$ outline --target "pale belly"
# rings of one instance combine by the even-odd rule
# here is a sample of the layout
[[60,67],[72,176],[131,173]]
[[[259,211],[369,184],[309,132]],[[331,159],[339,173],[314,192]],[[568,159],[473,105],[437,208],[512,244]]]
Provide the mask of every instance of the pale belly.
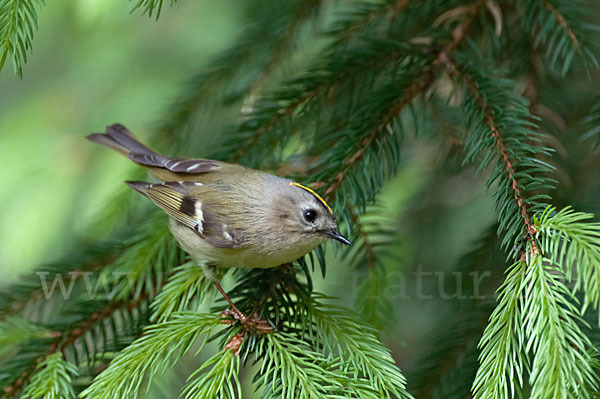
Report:
[[229,249],[231,248],[220,248],[210,245],[194,232],[187,227],[180,224],[172,219],[170,219],[169,226],[172,233],[184,250],[191,255],[194,260],[203,263],[213,264],[220,267],[228,268],[232,267],[253,268],[272,268],[295,260],[315,249],[324,239],[283,248],[274,248],[268,251],[260,250],[255,246],[248,246],[241,248]]

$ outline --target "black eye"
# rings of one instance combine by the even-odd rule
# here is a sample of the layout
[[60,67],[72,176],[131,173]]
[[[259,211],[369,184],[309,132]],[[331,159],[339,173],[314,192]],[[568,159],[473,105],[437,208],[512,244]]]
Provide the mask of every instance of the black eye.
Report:
[[312,209],[309,209],[304,211],[304,218],[309,222],[314,222],[317,217],[317,213],[316,211]]

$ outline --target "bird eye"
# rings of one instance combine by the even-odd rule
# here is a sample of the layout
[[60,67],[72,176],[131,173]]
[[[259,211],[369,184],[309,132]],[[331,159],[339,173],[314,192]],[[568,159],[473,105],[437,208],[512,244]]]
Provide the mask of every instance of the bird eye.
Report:
[[317,212],[316,211],[312,209],[309,209],[304,211],[304,218],[309,222],[314,222],[317,216]]

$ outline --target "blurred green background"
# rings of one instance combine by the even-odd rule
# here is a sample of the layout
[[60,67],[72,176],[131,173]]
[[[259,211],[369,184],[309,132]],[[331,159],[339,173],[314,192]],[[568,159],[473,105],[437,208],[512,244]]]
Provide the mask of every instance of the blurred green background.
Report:
[[0,203],[2,207],[2,222],[0,226],[0,275],[4,281],[11,280],[39,263],[56,259],[71,244],[73,236],[86,230],[115,190],[124,190],[123,180],[132,173],[133,165],[83,139],[90,132],[103,131],[107,124],[122,122],[144,139],[189,77],[235,37],[240,22],[235,1],[190,1],[165,9],[159,21],[140,15],[140,11],[130,14],[133,3],[120,0],[78,0],[72,1],[47,2],[39,12],[39,30],[35,35],[33,53],[29,56],[22,81],[13,72],[9,61],[0,75],[0,157],[5,165],[0,170]]
[[[185,86],[185,82],[238,37],[242,27],[240,6],[236,1],[187,1],[163,10],[159,21],[130,12],[133,4],[122,0],[77,0],[46,3],[39,13],[39,30],[35,36],[33,52],[26,63],[22,81],[13,74],[9,64],[0,75],[0,157],[4,165],[0,170],[0,203],[2,210],[0,229],[0,279],[4,285],[38,265],[58,258],[77,242],[76,237],[85,236],[87,240],[102,240],[111,234],[111,228],[96,228],[107,204],[116,195],[129,195],[130,191],[122,182],[135,176],[136,168],[132,163],[85,140],[85,135],[103,130],[106,125],[117,122],[123,123],[144,140],[148,140],[157,122],[168,118],[168,106]],[[397,177],[387,184],[380,198],[381,211],[397,230],[399,238],[390,265],[390,295],[398,305],[390,319],[393,323],[384,335],[385,342],[393,351],[401,367],[408,369],[426,339],[423,335],[443,309],[439,300],[439,278],[430,274],[421,290],[435,300],[417,298],[412,274],[416,269],[428,272],[448,270],[495,218],[493,202],[484,191],[486,176],[477,176],[472,170],[461,168],[460,160],[448,159],[448,147],[424,138],[407,138],[403,145],[402,166]],[[332,257],[326,280],[315,274],[317,290],[343,298],[349,307],[361,281],[361,273],[347,273],[348,262]],[[214,142],[217,130],[208,127],[194,132],[196,141]],[[168,397],[170,390],[167,385],[156,397]],[[177,367],[189,374],[194,368],[185,364]],[[404,215],[405,208],[411,210],[410,218]],[[445,171],[443,177],[435,173],[441,168]],[[135,203],[146,201],[136,196]]]

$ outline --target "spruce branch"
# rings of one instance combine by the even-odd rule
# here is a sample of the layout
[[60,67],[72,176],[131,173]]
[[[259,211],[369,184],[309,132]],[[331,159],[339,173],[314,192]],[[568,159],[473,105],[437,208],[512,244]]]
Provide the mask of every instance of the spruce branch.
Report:
[[323,354],[314,350],[310,342],[291,334],[278,332],[263,336],[257,350],[257,358],[262,359],[261,368],[256,383],[265,389],[264,398],[275,399],[303,399],[336,397],[375,399],[389,396],[379,396],[366,380],[357,376],[358,370],[347,369],[341,361],[331,361],[323,357]]
[[561,271],[555,267],[545,265],[543,255],[537,254],[530,261],[523,294],[523,323],[521,328],[526,334],[525,350],[533,353],[530,373],[531,399],[554,398],[593,398],[598,387],[598,378],[594,369],[595,361],[591,355],[591,343],[578,324],[582,320],[578,310],[572,302],[573,298],[564,283]]
[[[72,309],[75,322],[68,318],[62,323],[56,323],[47,327],[49,331],[42,339],[31,341],[29,347],[21,347],[21,359],[15,359],[14,364],[6,366],[7,375],[3,375],[0,384],[4,391],[7,398],[15,396],[35,374],[37,365],[50,355],[57,353],[63,353],[71,361],[76,364],[86,364],[90,367],[94,363],[96,354],[105,351],[111,347],[110,340],[112,339],[112,350],[120,350],[117,340],[125,340],[130,336],[135,336],[142,325],[146,324],[143,308],[146,303],[146,297],[140,296],[134,301],[128,302],[124,301],[108,302],[79,303],[77,309]],[[115,318],[119,319],[123,326],[117,326]],[[85,360],[80,358],[81,355],[85,356]]]
[[499,291],[499,303],[492,316],[480,342],[480,366],[472,388],[475,398],[503,398],[521,391],[525,373],[524,364],[529,370],[532,398],[562,397],[567,398],[593,398],[598,386],[598,379],[594,369],[597,365],[591,343],[579,326],[583,323],[580,312],[573,303],[575,299],[564,283],[563,269],[554,266],[554,260],[544,258],[539,250],[557,250],[556,243],[561,241],[561,237],[553,236],[554,246],[528,247],[525,257],[509,269],[507,279]]
[[72,399],[76,398],[72,383],[75,376],[76,378],[79,373],[77,366],[66,361],[61,352],[49,354],[42,362],[38,364],[37,369],[31,380],[24,390],[21,397],[24,399]]
[[152,322],[161,322],[166,321],[175,312],[182,312],[188,310],[192,302],[201,303],[207,297],[212,296],[214,286],[211,281],[207,279],[202,268],[190,262],[177,267],[173,271],[172,276],[168,279],[166,283],[151,305],[153,312],[151,319]]
[[547,258],[550,264],[560,268],[568,282],[575,278],[574,291],[581,290],[584,296],[582,314],[590,304],[594,309],[600,309],[600,223],[591,221],[595,216],[588,213],[576,212],[568,206],[557,213],[555,207],[548,207],[544,212],[536,216],[535,223],[538,230],[537,238],[540,242],[540,249]]
[[273,270],[238,271],[242,274],[237,285],[228,294],[244,312],[255,312],[261,317],[268,317],[277,328],[273,334],[253,334],[249,331],[242,331],[243,339],[233,342],[239,329],[224,329],[221,334],[233,351],[241,351],[240,356],[245,359],[252,355],[263,364],[255,381],[258,386],[264,388],[266,397],[271,398],[290,397],[316,397],[320,394],[337,396],[363,398],[371,397],[376,398],[410,398],[405,389],[405,380],[385,347],[377,339],[375,330],[354,313],[320,302],[325,297],[309,292],[306,283],[301,283],[298,277],[306,268],[297,271],[286,266]]
[[389,351],[377,338],[377,331],[355,314],[345,309],[331,305],[325,305],[321,301],[328,298],[314,293],[312,300],[302,302],[302,306],[306,306],[308,313],[314,318],[315,328],[314,332],[329,354],[329,359],[334,360],[337,355],[344,366],[364,376],[380,398],[413,398],[406,390],[406,380],[396,365]]
[[549,59],[551,67],[555,67],[560,61],[562,65],[560,66],[563,76],[569,71],[574,56],[578,55],[586,68],[593,67],[597,69],[600,65],[596,56],[597,48],[591,38],[599,32],[599,26],[594,24],[584,22],[584,17],[590,14],[590,10],[578,1],[552,0],[523,0],[518,2],[519,6],[523,8],[522,24],[524,28],[534,39],[534,48],[538,48],[542,44],[546,47],[545,56]]
[[523,261],[518,261],[508,268],[506,280],[498,290],[498,304],[490,317],[479,344],[480,353],[479,358],[480,365],[475,377],[472,387],[474,399],[503,399],[520,395],[523,384],[523,378],[527,361],[523,348],[526,338],[521,328],[523,315],[522,299],[521,295],[525,287],[527,264]]
[[215,315],[195,313],[174,313],[168,321],[148,326],[143,335],[117,355],[108,368],[99,375],[94,381],[81,395],[86,398],[94,399],[127,397],[138,392],[145,377],[150,382],[154,376],[162,373],[182,357],[201,336],[205,337],[197,350],[199,353],[206,342],[206,337],[213,329],[221,324],[221,318]]
[[235,351],[225,348],[211,357],[206,361],[188,378],[188,382],[182,391],[180,396],[185,399],[202,399],[211,398],[234,399],[242,398],[241,387],[238,375],[240,364],[240,357]]
[[457,83],[465,86],[467,92],[463,101],[463,107],[468,120],[468,127],[473,133],[468,137],[466,162],[481,158],[478,169],[482,170],[495,161],[494,171],[488,182],[488,187],[497,181],[496,201],[499,214],[499,231],[507,231],[502,241],[505,248],[512,244],[516,250],[521,246],[519,240],[524,237],[531,245],[533,251],[536,247],[533,237],[536,231],[531,220],[531,214],[544,209],[545,205],[542,201],[551,198],[543,192],[552,188],[555,181],[548,176],[554,167],[538,159],[540,155],[549,155],[552,150],[541,146],[541,138],[543,134],[535,130],[536,126],[532,124],[533,117],[529,112],[527,100],[514,93],[514,82],[499,77],[491,78],[492,72],[483,75],[480,68],[475,68],[469,59],[475,56],[471,54],[454,60],[446,57],[444,61],[449,74]]
[[21,79],[23,74],[22,68],[27,60],[27,52],[31,51],[34,32],[37,28],[37,7],[41,7],[43,0],[0,0],[0,72],[2,69],[7,59],[11,58],[15,72]]

